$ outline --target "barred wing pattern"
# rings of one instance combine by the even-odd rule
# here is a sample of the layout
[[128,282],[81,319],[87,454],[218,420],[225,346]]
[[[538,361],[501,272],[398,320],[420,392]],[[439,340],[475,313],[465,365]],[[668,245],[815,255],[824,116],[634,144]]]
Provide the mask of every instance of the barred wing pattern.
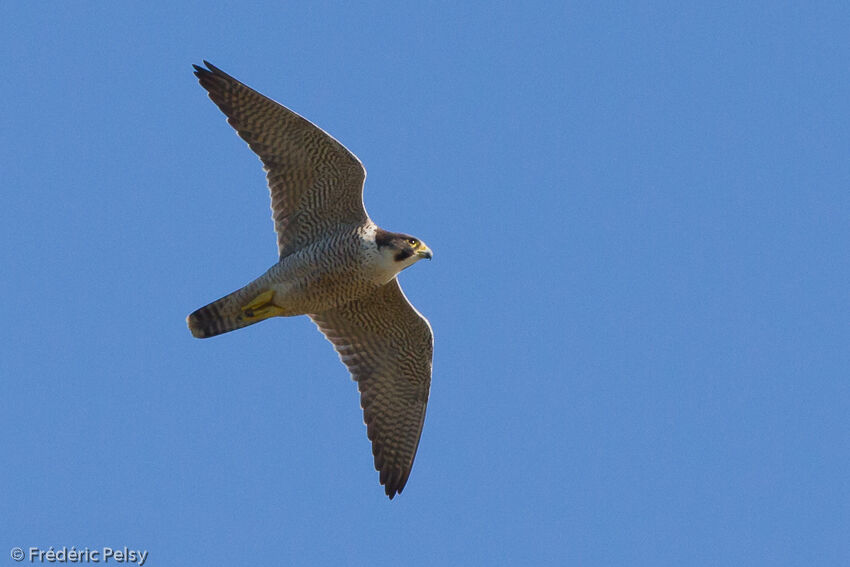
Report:
[[368,437],[372,442],[375,465],[387,495],[392,499],[396,493],[401,493],[409,477],[423,426],[431,379],[433,347],[433,337],[430,324],[406,299],[397,281],[393,280],[369,296],[311,317],[321,331],[332,344],[358,384]]
[[281,258],[326,234],[326,230],[341,225],[365,223],[368,219],[362,200],[362,193],[366,172],[359,160],[339,142],[312,123],[276,102],[253,90],[204,60],[207,69],[195,65],[195,74],[211,99],[227,117],[228,122],[259,157],[264,165],[271,196],[271,205]]

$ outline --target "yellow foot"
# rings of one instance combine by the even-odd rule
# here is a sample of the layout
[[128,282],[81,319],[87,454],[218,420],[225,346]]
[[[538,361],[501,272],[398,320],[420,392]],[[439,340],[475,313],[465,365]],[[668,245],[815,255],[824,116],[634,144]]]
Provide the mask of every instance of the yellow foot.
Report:
[[272,289],[261,294],[241,308],[244,315],[244,319],[248,321],[257,321],[276,316],[284,316],[284,310],[272,303],[275,292]]

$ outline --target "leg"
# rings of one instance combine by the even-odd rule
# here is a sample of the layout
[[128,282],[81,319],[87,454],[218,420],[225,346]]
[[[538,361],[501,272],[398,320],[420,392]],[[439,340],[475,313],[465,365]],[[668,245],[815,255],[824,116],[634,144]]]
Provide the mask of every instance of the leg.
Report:
[[241,308],[243,315],[243,320],[253,322],[276,316],[285,316],[285,311],[272,303],[275,292],[272,290],[268,290],[259,295],[247,304]]

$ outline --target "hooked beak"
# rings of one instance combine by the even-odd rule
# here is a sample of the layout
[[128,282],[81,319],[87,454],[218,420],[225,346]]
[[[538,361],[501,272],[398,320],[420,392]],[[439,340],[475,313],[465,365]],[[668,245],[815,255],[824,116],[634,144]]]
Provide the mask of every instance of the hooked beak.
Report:
[[415,253],[422,258],[430,260],[432,259],[433,255],[432,251],[426,245],[422,244],[420,248]]

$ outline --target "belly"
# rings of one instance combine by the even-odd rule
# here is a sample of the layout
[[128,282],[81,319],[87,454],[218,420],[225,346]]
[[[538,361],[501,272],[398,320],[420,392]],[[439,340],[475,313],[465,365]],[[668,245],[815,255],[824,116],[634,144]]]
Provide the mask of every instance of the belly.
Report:
[[273,303],[285,311],[287,315],[297,315],[319,313],[344,304],[373,292],[379,286],[368,279],[361,268],[356,258],[345,261],[331,262],[327,258],[316,261],[309,258],[288,257],[269,270],[270,282],[269,288],[275,291]]

